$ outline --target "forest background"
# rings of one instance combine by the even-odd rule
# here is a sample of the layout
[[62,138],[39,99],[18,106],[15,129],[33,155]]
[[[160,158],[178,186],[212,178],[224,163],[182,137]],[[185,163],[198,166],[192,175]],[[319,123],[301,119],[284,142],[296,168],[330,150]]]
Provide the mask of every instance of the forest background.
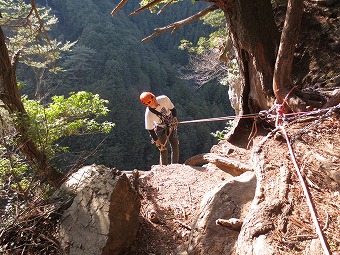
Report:
[[[199,21],[187,25],[170,35],[166,34],[141,44],[142,39],[152,33],[154,28],[164,26],[198,12],[205,3],[198,3],[183,2],[163,13],[161,20],[157,15],[147,12],[131,17],[127,15],[139,7],[138,1],[132,1],[114,16],[109,15],[112,9],[119,2],[110,0],[90,1],[71,0],[61,1],[54,0],[44,1],[36,0],[37,5],[51,8],[59,21],[56,27],[51,30],[51,37],[64,41],[77,42],[71,51],[64,54],[57,64],[67,71],[54,74],[41,69],[35,71],[23,65],[19,65],[17,71],[18,81],[26,85],[20,91],[31,99],[37,99],[47,104],[53,95],[62,95],[69,96],[70,92],[89,91],[110,102],[107,106],[110,111],[104,119],[116,124],[109,134],[92,134],[62,138],[58,143],[69,148],[67,152],[59,154],[54,160],[54,164],[64,171],[77,168],[82,165],[95,163],[124,170],[142,169],[147,170],[154,164],[158,164],[158,153],[156,148],[150,141],[149,133],[144,129],[144,114],[145,108],[139,101],[139,94],[144,91],[151,91],[157,95],[165,94],[170,97],[178,111],[179,121],[231,115],[235,114],[228,100],[228,88],[214,80],[198,88],[194,82],[180,78],[181,72],[188,64],[188,53],[178,49],[182,38],[195,43],[203,36],[208,37],[214,28]],[[210,133],[225,129],[226,122],[179,125],[180,153],[180,164],[193,155],[209,151],[217,139]]]

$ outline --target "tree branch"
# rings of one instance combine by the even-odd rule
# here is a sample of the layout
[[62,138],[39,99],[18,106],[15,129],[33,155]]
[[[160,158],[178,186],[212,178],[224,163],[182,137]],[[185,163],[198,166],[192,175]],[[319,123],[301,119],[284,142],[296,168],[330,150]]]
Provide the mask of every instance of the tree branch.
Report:
[[[44,151],[41,151],[30,137],[29,134],[29,123],[26,110],[25,110],[17,84],[15,69],[15,63],[12,65],[6,43],[5,42],[5,37],[2,29],[0,25],[0,93],[0,97],[6,108],[11,114],[15,113],[18,118],[14,125],[17,133],[19,134],[17,143],[19,148],[31,165],[36,167],[36,172],[39,177],[45,181],[46,179],[53,187],[59,187],[64,176],[64,175],[49,164],[47,156]],[[15,58],[11,61],[15,62]]]
[[276,61],[274,74],[273,81],[273,88],[275,96],[279,104],[283,103],[285,97],[288,93],[292,86],[292,66],[295,48],[295,45],[297,41],[299,36],[301,20],[303,9],[303,0],[289,0],[286,15],[279,48]]
[[131,16],[135,15],[137,14],[156,5],[163,1],[164,0],[155,0],[146,5],[136,10],[130,14],[128,15]]
[[221,170],[234,176],[238,176],[245,172],[249,171],[253,171],[253,169],[249,166],[240,162],[227,158],[217,154],[211,153],[202,153],[204,154],[199,154],[188,159],[183,163],[186,165],[198,165],[206,163],[211,163],[215,165],[217,167],[221,169]]
[[127,0],[123,0],[112,10],[111,15],[113,16],[129,1]]
[[218,9],[219,7],[215,5],[212,5],[207,8],[196,14],[180,21],[173,23],[165,27],[161,28],[156,28],[154,33],[151,35],[143,39],[142,42],[148,41],[149,40],[171,29],[174,30],[171,32],[173,32],[179,28],[200,18],[213,11]]
[[171,0],[163,6],[159,11],[157,14],[158,15],[162,12],[169,6],[173,3],[174,0]]

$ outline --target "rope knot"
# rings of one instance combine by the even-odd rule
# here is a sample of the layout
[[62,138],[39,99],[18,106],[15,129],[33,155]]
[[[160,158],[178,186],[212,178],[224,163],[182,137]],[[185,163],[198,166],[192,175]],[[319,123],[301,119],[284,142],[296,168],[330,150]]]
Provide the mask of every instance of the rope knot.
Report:
[[[287,103],[287,101],[289,97],[292,92],[297,86],[293,86],[295,87],[292,87],[285,97],[281,105],[280,103],[277,108],[277,115],[276,122],[276,126],[278,126],[279,122],[279,118],[281,121],[284,117],[285,112],[284,109],[285,104],[289,105]],[[281,122],[280,123],[281,125]]]

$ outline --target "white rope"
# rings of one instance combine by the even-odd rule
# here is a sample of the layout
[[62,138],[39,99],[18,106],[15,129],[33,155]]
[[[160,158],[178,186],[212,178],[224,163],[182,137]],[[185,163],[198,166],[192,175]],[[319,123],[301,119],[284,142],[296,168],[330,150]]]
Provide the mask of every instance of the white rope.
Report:
[[229,120],[233,120],[237,118],[253,118],[259,114],[247,114],[249,115],[234,116],[230,116],[220,117],[212,118],[200,119],[194,120],[182,121],[177,124],[180,124],[196,123],[203,122],[211,122],[216,121]]

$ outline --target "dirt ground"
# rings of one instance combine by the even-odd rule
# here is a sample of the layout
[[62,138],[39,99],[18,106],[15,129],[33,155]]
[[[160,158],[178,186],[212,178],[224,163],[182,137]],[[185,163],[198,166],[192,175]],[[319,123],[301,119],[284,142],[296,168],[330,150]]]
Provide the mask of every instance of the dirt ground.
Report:
[[[210,164],[200,167],[175,164],[167,166],[154,165],[150,172],[145,172],[139,183],[139,188],[142,200],[141,216],[140,220],[141,226],[135,242],[126,254],[153,254],[162,255],[179,254],[182,247],[186,246],[190,231],[195,221],[195,217],[198,212],[202,198],[207,192],[228,179],[233,177]],[[338,114],[334,114],[319,121],[317,116],[308,118],[304,121],[293,121],[287,128],[288,135],[292,142],[297,161],[310,189],[312,199],[319,214],[319,220],[330,249],[334,252],[340,249],[340,202],[339,185],[331,179],[325,168],[320,165],[320,161],[313,159],[320,156],[326,158],[326,162],[331,162],[333,168],[339,171],[340,165],[340,123]],[[262,129],[258,134],[250,148],[246,149],[247,139],[240,139],[240,144],[233,145],[223,140],[211,150],[215,153],[222,153],[229,152],[226,156],[235,160],[240,160],[245,163],[249,163],[252,151],[260,146],[265,154],[268,165],[285,164],[289,166],[290,179],[289,188],[289,196],[295,207],[287,217],[288,225],[284,231],[276,230],[271,232],[272,238],[282,246],[282,254],[297,254],[305,248],[305,241],[316,237],[307,203],[290,157],[286,141],[279,132],[265,140],[265,134],[270,131]],[[277,173],[268,171],[266,178],[269,183],[277,178]]]
[[[140,221],[141,225],[136,240],[129,251],[125,254],[133,255],[142,254],[149,255],[166,255],[179,254],[186,246],[191,228],[195,222],[195,218],[199,210],[202,199],[207,193],[222,183],[233,177],[233,176],[221,170],[212,164],[209,163],[202,166],[192,166],[181,164],[174,164],[166,166],[153,165],[150,172],[141,172],[141,177],[139,185],[139,189],[142,200],[141,214]],[[249,163],[251,148],[246,149],[248,141],[241,141],[236,145],[223,141],[216,145],[211,150],[212,152],[223,155],[227,154],[231,158],[245,164]],[[256,142],[264,136],[260,135],[256,138]]]
[[127,254],[174,254],[177,247],[183,244],[187,241],[191,227],[193,224],[203,196],[210,190],[231,176],[221,171],[216,173],[205,168],[201,167],[194,167],[177,164],[166,166],[153,166],[152,171],[152,175],[150,178],[146,177],[141,183],[140,190],[142,196],[141,221],[141,226],[135,243]]

